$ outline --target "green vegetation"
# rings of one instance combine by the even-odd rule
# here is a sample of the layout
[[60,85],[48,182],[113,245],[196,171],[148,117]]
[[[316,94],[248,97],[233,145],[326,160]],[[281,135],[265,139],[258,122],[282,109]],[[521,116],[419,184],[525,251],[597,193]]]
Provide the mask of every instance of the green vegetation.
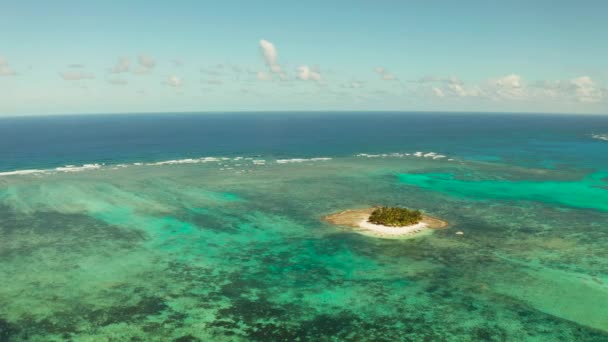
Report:
[[394,227],[405,226],[414,224],[419,223],[422,219],[422,214],[420,210],[410,210],[406,208],[394,207],[377,207],[371,214],[368,220],[371,223]]

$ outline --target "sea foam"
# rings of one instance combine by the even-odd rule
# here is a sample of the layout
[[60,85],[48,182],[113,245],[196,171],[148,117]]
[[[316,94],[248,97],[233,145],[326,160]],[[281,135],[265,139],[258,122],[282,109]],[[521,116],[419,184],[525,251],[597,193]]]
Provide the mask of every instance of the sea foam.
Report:
[[66,165],[61,167],[57,167],[52,169],[30,169],[0,172],[0,176],[29,175],[36,175],[54,173],[58,173],[79,172],[100,169],[104,164],[84,164],[79,166],[75,165]]
[[103,166],[100,164],[83,164],[82,166],[68,165],[67,165],[63,167],[58,167],[54,169],[55,171],[62,172],[78,172],[97,169],[101,168]]
[[280,164],[295,163],[309,162],[320,161],[327,161],[332,160],[332,158],[322,157],[318,158],[301,158],[283,159],[279,159],[275,161]]
[[608,141],[608,134],[592,134],[591,137],[598,140]]
[[225,160],[224,158],[208,157],[204,157],[202,158],[197,158],[195,159],[191,158],[172,160],[163,161],[150,163],[146,163],[146,165],[155,166],[164,165],[187,164],[193,164],[211,162],[218,162],[221,160]]
[[[78,165],[67,165],[59,167],[47,169],[29,169],[0,172],[0,177],[5,176],[34,175],[77,172],[97,170],[115,170],[132,167],[151,166],[162,166],[188,164],[217,163],[221,170],[232,170],[236,167],[242,168],[248,165],[255,166],[267,165],[267,160],[259,158],[237,156],[233,158],[221,157],[208,157],[194,158],[176,159],[153,162],[145,162],[123,163],[106,165],[102,163],[97,163]],[[327,161],[333,158],[321,157],[315,158],[303,158],[281,159],[276,160],[276,163],[281,164],[309,162]]]
[[25,170],[18,170],[14,171],[0,172],[0,176],[23,175],[27,175],[36,174],[47,172],[45,170],[33,169],[27,169]]
[[[419,151],[412,153],[392,153],[374,154],[360,153],[355,155],[356,157],[375,158],[381,158],[394,157],[392,158],[408,157],[429,158],[434,160],[447,158],[446,155],[439,154],[435,152],[426,152]],[[449,158],[448,161],[453,161],[453,158]]]

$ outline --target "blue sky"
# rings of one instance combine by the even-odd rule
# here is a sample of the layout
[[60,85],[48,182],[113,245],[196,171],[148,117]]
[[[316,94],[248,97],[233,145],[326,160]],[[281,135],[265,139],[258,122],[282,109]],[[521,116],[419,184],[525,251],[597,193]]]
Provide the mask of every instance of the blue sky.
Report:
[[66,1],[23,1],[3,1],[0,17],[0,115],[139,112],[275,110],[395,110],[608,113],[608,19],[608,2],[602,1],[277,1],[106,1],[102,2]]

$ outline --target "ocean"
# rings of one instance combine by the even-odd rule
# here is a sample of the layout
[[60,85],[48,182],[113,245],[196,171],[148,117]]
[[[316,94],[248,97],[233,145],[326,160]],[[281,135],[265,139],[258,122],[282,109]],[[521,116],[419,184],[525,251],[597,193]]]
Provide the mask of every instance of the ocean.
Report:
[[[557,341],[608,341],[608,116],[533,114],[356,112],[274,112],[270,113],[202,113],[85,115],[0,118],[0,341]],[[378,205],[406,206],[449,221],[449,228],[399,241],[366,236],[321,220],[326,214]]]

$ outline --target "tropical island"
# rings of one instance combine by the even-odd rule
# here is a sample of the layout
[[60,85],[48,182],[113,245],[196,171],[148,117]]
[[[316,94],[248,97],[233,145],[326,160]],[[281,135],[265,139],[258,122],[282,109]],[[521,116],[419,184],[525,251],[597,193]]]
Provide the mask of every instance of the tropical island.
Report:
[[381,206],[369,208],[350,210],[346,210],[341,212],[325,216],[324,220],[332,224],[354,228],[356,232],[364,235],[383,238],[393,238],[391,239],[410,237],[430,232],[434,229],[442,229],[448,226],[448,222],[424,214],[419,210],[415,210],[399,207],[390,207]]

